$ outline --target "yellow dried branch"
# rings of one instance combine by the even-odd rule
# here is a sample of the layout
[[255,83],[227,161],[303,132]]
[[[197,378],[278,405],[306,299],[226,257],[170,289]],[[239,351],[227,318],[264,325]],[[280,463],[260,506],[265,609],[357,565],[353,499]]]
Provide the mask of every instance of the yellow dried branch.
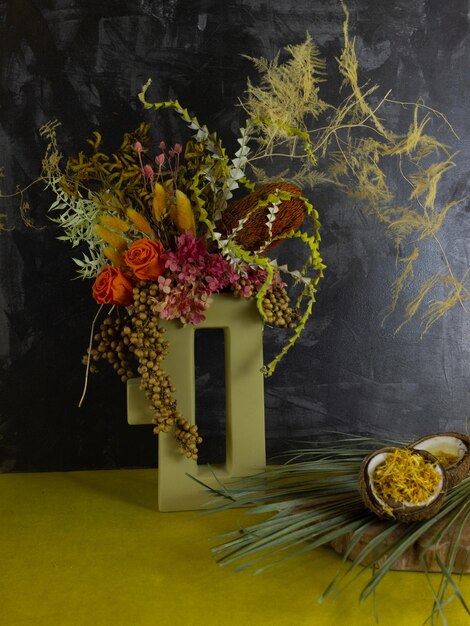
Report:
[[417,104],[415,108],[413,122],[408,133],[404,136],[398,135],[394,135],[389,137],[391,141],[390,145],[384,146],[383,153],[384,156],[413,155],[414,161],[419,162],[428,156],[433,153],[437,154],[440,150],[448,155],[448,146],[443,143],[433,136],[425,135],[423,131],[431,119],[430,112],[419,121],[418,113],[421,107]]
[[[357,110],[357,121],[363,116],[366,116],[381,135],[388,138],[389,134],[376,114],[368,104],[359,84],[358,73],[358,65],[357,56],[355,50],[354,39],[351,41],[349,37],[349,13],[344,2],[341,0],[341,3],[345,17],[343,24],[343,34],[344,44],[342,52],[340,56],[337,60],[339,70],[344,79],[344,86],[348,85],[353,93]],[[378,88],[376,86],[368,88],[367,95],[369,95]]]
[[394,333],[398,333],[400,329],[414,317],[421,306],[423,301],[433,288],[440,283],[442,276],[436,273],[424,281],[420,287],[418,293],[412,299],[408,301],[405,307],[404,319]]
[[462,198],[457,200],[453,201],[446,204],[443,209],[439,212],[434,209],[428,217],[428,224],[427,228],[423,233],[420,239],[422,239],[426,237],[433,236],[441,229],[443,221],[446,217],[449,210],[462,202]]
[[[397,246],[403,242],[409,235],[414,235],[415,241],[423,240],[436,234],[441,228],[444,220],[449,210],[460,203],[463,200],[460,199],[447,203],[441,211],[433,211],[423,214],[411,208],[404,208],[400,210],[399,217],[390,220],[387,229],[394,239]],[[397,210],[386,213],[387,216],[392,213],[396,215]]]
[[470,295],[464,284],[469,271],[467,270],[461,282],[453,276],[447,275],[440,278],[441,283],[449,287],[446,299],[438,300],[432,300],[423,314],[422,319],[424,326],[423,333],[427,332],[432,325],[446,314],[450,310],[459,303],[470,300]]
[[286,63],[280,64],[278,55],[271,61],[248,57],[256,66],[261,76],[260,85],[256,86],[248,82],[246,96],[242,104],[251,119],[255,120],[262,132],[260,139],[264,154],[269,154],[275,142],[280,139],[286,139],[295,146],[295,130],[302,132],[307,131],[306,118],[316,119],[330,106],[319,97],[319,84],[324,81],[325,62],[308,34],[306,40],[302,44],[287,46],[285,50],[291,57]]
[[[431,165],[427,168],[415,174],[410,175],[410,181],[413,186],[413,190],[410,195],[410,199],[414,199],[422,202],[425,208],[433,208],[436,201],[437,190],[439,182],[443,175],[456,165],[451,159],[456,155],[454,154],[450,158]],[[420,200],[423,195],[425,196],[423,201]]]
[[401,273],[395,280],[392,285],[392,300],[389,309],[383,319],[382,326],[386,320],[395,310],[398,304],[401,295],[404,289],[412,283],[414,279],[414,262],[419,258],[419,247],[415,246],[412,253],[408,257],[400,259],[400,263],[404,263],[404,267]]
[[367,137],[351,141],[346,140],[338,143],[340,150],[332,153],[332,161],[329,168],[330,174],[336,185],[340,186],[347,195],[363,202],[366,209],[380,220],[387,222],[388,218],[384,219],[387,206],[393,202],[393,194],[390,190],[387,183],[387,177],[381,166],[381,162],[384,144],[371,137]]
[[388,232],[393,238],[397,246],[402,243],[405,238],[411,234],[415,234],[418,235],[418,239],[422,239],[429,226],[429,219],[424,216],[420,213],[412,208],[406,207],[401,210],[401,215],[395,219],[390,220],[387,227]]
[[441,151],[448,156],[450,156],[449,147],[434,137],[429,135],[422,135],[420,138],[415,150],[415,154],[411,157],[413,161],[419,163],[428,157],[433,154],[437,154]]

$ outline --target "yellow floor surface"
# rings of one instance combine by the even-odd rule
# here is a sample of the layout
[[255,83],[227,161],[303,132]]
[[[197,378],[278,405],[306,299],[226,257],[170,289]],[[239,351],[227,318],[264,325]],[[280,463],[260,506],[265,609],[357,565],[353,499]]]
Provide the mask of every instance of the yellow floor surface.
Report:
[[[375,624],[372,602],[358,603],[358,593],[367,580],[364,576],[353,584],[334,602],[318,603],[318,598],[337,570],[341,559],[326,548],[306,554],[257,576],[250,570],[239,572],[217,565],[210,552],[211,538],[244,525],[247,514],[240,510],[208,515],[194,513],[159,513],[156,509],[156,472],[152,470],[106,471],[0,475],[0,626],[229,626],[233,625],[280,626],[371,626]],[[432,599],[424,574],[391,572],[380,586],[376,601],[381,626],[417,626],[423,624],[431,609]],[[455,599],[446,610],[449,626],[469,626],[470,619]],[[460,581],[463,594],[470,599],[470,575]]]

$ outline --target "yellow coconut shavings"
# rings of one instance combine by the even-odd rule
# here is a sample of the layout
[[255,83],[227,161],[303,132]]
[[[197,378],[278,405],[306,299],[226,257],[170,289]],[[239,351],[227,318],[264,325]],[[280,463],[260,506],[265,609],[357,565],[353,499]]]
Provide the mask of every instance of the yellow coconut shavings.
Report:
[[459,461],[459,455],[440,451],[433,452],[433,454],[444,468],[447,468],[453,465]]
[[378,497],[385,503],[405,503],[415,505],[425,502],[434,492],[440,481],[440,477],[435,468],[435,463],[430,462],[421,455],[406,449],[397,449],[387,455],[386,461],[377,467],[372,478],[375,491]]

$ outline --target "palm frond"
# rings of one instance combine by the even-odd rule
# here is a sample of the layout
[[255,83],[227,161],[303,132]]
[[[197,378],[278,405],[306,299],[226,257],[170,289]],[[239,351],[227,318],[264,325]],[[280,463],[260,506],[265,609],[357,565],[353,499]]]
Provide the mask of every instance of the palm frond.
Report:
[[[458,551],[462,551],[460,540],[463,530],[470,518],[470,476],[449,491],[443,506],[437,514],[429,520],[405,524],[394,521],[382,521],[378,526],[378,531],[365,543],[364,536],[379,520],[364,508],[359,495],[358,476],[363,457],[376,448],[401,442],[337,433],[333,443],[329,433],[330,443],[307,445],[291,452],[291,457],[282,465],[271,466],[264,472],[226,484],[219,490],[210,489],[218,495],[209,511],[217,511],[237,507],[246,507],[249,514],[265,514],[262,520],[217,538],[220,543],[212,549],[219,565],[238,564],[237,570],[256,566],[256,573],[260,573],[293,557],[339,540],[349,542],[338,571],[319,600],[334,597],[359,576],[372,569],[372,575],[361,590],[360,602],[375,593],[380,583],[398,560],[412,546],[421,545],[421,565],[429,583],[432,602],[430,619],[435,620],[438,616],[445,624],[445,609],[451,598],[457,599],[469,614],[470,610],[453,573]],[[441,549],[431,561],[428,556],[429,545],[441,541],[445,535],[448,546]],[[428,572],[437,567],[441,573],[441,583],[436,592]],[[467,549],[467,558],[470,558],[470,545]]]

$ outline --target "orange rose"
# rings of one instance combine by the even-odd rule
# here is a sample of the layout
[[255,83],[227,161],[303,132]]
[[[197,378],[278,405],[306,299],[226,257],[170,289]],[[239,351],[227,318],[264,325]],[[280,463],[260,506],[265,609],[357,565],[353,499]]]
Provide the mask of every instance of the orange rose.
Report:
[[113,304],[125,306],[129,306],[133,301],[133,289],[134,285],[132,281],[127,278],[118,268],[109,266],[103,269],[97,277],[93,285],[92,291],[94,299],[100,304]]
[[162,244],[158,241],[143,238],[133,243],[123,256],[124,261],[133,272],[136,278],[144,280],[156,280],[159,276],[163,274],[165,267],[162,259],[163,249]]

